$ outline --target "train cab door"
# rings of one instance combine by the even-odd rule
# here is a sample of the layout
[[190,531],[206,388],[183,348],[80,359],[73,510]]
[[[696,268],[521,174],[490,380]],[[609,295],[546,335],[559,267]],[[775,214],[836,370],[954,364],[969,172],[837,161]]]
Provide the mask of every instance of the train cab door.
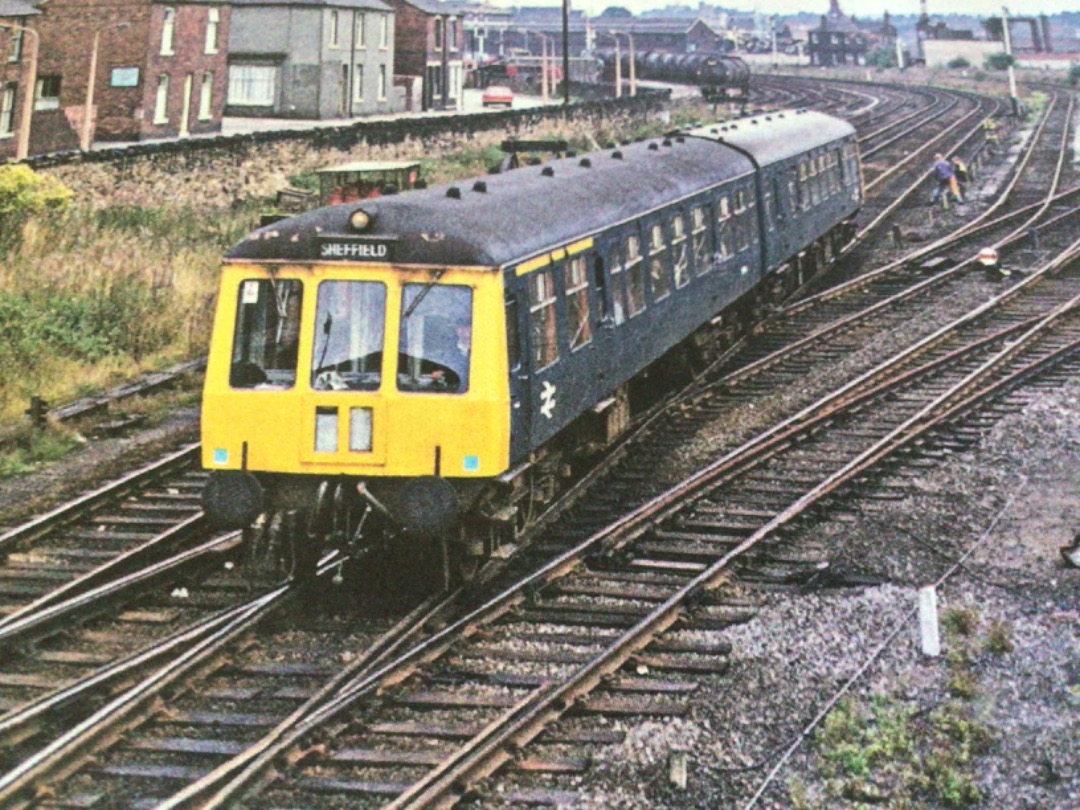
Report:
[[527,320],[524,309],[519,301],[518,294],[511,290],[505,295],[505,314],[507,329],[511,435],[510,457],[512,462],[524,457],[530,451],[531,419],[530,398],[531,390],[527,359],[528,354],[522,338],[526,333]]

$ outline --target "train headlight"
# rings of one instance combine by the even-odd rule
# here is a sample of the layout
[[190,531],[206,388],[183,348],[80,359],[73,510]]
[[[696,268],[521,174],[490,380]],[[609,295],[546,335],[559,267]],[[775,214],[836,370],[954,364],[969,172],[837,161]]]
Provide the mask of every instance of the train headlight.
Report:
[[373,427],[372,412],[371,408],[351,408],[350,413],[350,439],[349,446],[351,452],[370,452],[372,448]]
[[361,209],[357,209],[350,214],[349,221],[350,227],[355,231],[360,232],[366,230],[371,223],[371,215],[367,212]]
[[316,411],[315,428],[315,452],[326,453],[335,453],[338,449],[338,408],[324,407],[318,407]]

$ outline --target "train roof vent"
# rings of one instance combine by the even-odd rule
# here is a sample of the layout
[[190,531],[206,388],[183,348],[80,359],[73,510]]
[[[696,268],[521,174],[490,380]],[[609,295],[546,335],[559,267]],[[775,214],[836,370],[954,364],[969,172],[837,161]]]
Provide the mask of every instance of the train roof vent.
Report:
[[554,176],[554,168],[550,166],[546,166],[542,169],[541,174],[548,177]]
[[591,160],[587,157],[580,160],[579,165],[584,168],[591,168],[592,164]]
[[452,186],[447,189],[446,193],[446,197],[453,199],[461,199],[462,196],[460,188],[456,186]]
[[568,158],[573,158],[577,155],[576,151],[572,150],[569,150],[565,152],[565,157]]
[[780,118],[784,118],[784,113],[780,112],[782,113],[778,113],[778,117]]
[[652,151],[658,151],[659,147],[657,143],[653,142],[648,145],[648,149]]
[[399,192],[398,185],[391,183],[385,185],[381,187],[380,193],[384,196],[389,196],[398,194]]
[[756,119],[751,119],[751,123],[754,125],[758,125],[759,123],[760,122]]
[[685,143],[686,139],[684,136],[679,136],[675,139],[677,143]]
[[473,185],[472,189],[476,192],[481,193],[485,193],[489,190],[486,182],[482,180],[477,180]]
[[673,143],[671,139],[664,139],[662,143],[664,147],[670,147],[674,144]]
[[616,160],[623,160],[623,154],[621,150],[617,150],[612,153],[612,158]]
[[708,131],[712,134],[717,134],[719,133],[719,129],[715,127],[713,127]]

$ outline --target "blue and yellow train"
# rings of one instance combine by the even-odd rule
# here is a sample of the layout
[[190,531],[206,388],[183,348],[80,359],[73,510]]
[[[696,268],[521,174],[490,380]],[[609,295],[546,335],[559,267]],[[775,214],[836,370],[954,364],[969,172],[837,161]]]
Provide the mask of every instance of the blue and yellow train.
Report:
[[606,446],[630,425],[636,387],[651,372],[713,350],[809,272],[829,261],[849,238],[863,196],[855,134],[849,123],[817,112],[791,110],[673,133],[669,136],[488,176],[482,179],[319,209],[260,229],[227,254],[222,272],[202,410],[203,465],[212,472],[203,497],[208,514],[224,526],[260,526],[268,548],[288,570],[310,570],[321,551],[335,546],[353,554],[378,553],[452,574],[466,572],[524,526],[540,505],[552,498],[577,455]]

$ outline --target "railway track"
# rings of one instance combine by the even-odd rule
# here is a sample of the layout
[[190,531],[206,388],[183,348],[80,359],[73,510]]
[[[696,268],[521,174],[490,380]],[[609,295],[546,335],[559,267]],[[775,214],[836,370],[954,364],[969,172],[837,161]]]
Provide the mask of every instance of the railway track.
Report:
[[[551,792],[517,789],[513,781],[540,772],[572,775],[587,767],[587,758],[522,751],[529,742],[547,732],[549,746],[604,744],[614,736],[595,727],[590,731],[546,731],[560,717],[671,716],[679,713],[679,696],[694,691],[693,674],[723,672],[729,648],[716,633],[749,615],[744,596],[735,587],[735,563],[757,570],[751,550],[769,565],[806,566],[805,551],[790,547],[786,531],[853,485],[866,488],[871,470],[903,450],[921,447],[939,430],[936,441],[962,446],[971,436],[943,428],[969,410],[1080,351],[1080,273],[1076,272],[1077,245],[1040,271],[1062,289],[1046,289],[1003,316],[1015,325],[998,329],[984,307],[920,346],[901,353],[870,374],[729,454],[599,533],[580,531],[569,549],[383,669],[345,685],[282,738],[290,743],[263,748],[259,758],[236,770],[223,763],[203,782],[162,803],[167,808],[234,806],[242,789],[275,754],[291,751],[262,793],[241,799],[244,807],[337,806],[433,807],[453,804],[497,768],[508,764],[510,788],[481,796],[485,801],[516,790],[515,801],[555,802]],[[1013,295],[993,307],[1013,306]]]
[[0,639],[5,629],[27,620],[30,616],[169,552],[204,528],[198,497],[206,477],[198,467],[198,445],[190,445],[0,534],[0,552],[5,560],[0,570]]
[[[260,721],[245,726],[246,720],[234,725],[221,724],[220,713],[207,712],[203,716],[207,723],[195,723],[190,726],[184,726],[180,723],[173,723],[162,714],[149,725],[157,729],[149,734],[151,741],[142,747],[132,742],[134,738],[127,737],[119,748],[114,746],[108,757],[119,751],[115,773],[105,773],[111,765],[93,765],[90,770],[77,771],[79,775],[71,780],[71,792],[66,795],[80,801],[107,800],[102,797],[133,796],[132,806],[137,806],[141,802],[153,802],[175,793],[175,787],[197,778],[215,766],[230,762],[237,753],[252,751],[242,745],[249,739],[257,738],[266,744],[266,738],[258,738],[258,734],[272,728],[280,740],[300,739],[300,734],[307,732],[298,730],[302,724],[310,724],[317,713],[321,716],[326,710],[321,706],[333,704],[333,682],[337,681],[339,691],[356,690],[370,675],[363,670],[354,670],[348,676],[338,673],[331,676],[326,666],[311,665],[309,686],[299,687],[290,695],[286,689],[275,690],[268,685],[287,677],[302,677],[296,673],[288,674],[281,670],[275,675],[272,667],[264,667],[268,681],[253,681],[251,691],[256,693],[256,700],[265,700],[275,711],[262,713]],[[260,654],[266,654],[267,650],[293,649],[291,643],[300,642],[295,647],[300,650],[323,649],[323,644],[317,640],[320,631],[329,636],[334,636],[342,630],[328,617],[315,617],[317,619],[327,618],[327,624],[313,627],[313,634],[305,637],[308,641],[301,639],[297,633],[307,632],[302,626],[299,630],[284,620],[284,632],[280,635],[261,635],[265,631],[259,630],[254,643],[248,640],[248,649],[261,648],[264,652],[254,652],[249,664],[244,664],[254,677],[261,672]],[[226,713],[238,718],[248,714],[258,719],[260,712],[244,712],[244,697],[241,689],[230,692],[229,682],[236,675],[227,667],[239,659],[236,653],[229,652],[224,658],[218,657],[215,661],[225,660],[226,664],[191,663],[192,671],[201,671],[208,666],[219,678],[209,689],[212,699],[216,699]],[[195,646],[192,638],[204,639],[205,635],[185,636],[185,640],[179,640],[183,633],[201,633],[204,623],[232,621],[223,617],[232,617],[232,611],[244,611],[252,608],[250,603],[240,604],[234,596],[229,599],[222,599],[217,606],[217,612],[199,619],[190,618],[184,622],[176,622],[173,626],[176,632],[168,637],[167,643],[174,645],[173,650],[183,649],[189,653]],[[678,680],[674,674],[668,681],[672,686],[650,691],[646,689],[618,688],[610,690],[617,697],[625,698],[636,694],[647,697],[638,699],[630,698],[628,711],[642,713],[642,707],[650,705],[661,706],[663,695],[675,696],[689,692],[693,688],[691,683]],[[695,656],[715,664],[713,672],[723,670],[725,655],[725,645],[700,645],[696,648],[684,639],[679,642],[674,642],[669,652],[678,652],[680,657],[686,658],[689,646],[689,661]],[[167,701],[175,691],[182,698],[195,699],[194,693],[205,691],[203,685],[210,682],[203,679],[193,681],[200,686],[162,686],[160,691],[152,694]],[[54,772],[53,767],[63,771],[75,768],[77,763],[81,765],[84,754],[77,754],[49,751],[49,757],[53,757],[53,764],[39,772]],[[563,769],[567,772],[573,772],[573,765],[540,758],[517,770],[519,774],[554,769]],[[625,474],[627,479],[641,483],[646,480],[652,460],[639,461],[635,458],[626,464]],[[238,773],[250,765],[264,764],[272,759],[274,752],[273,745],[266,745],[256,757],[248,753]],[[796,567],[801,573],[811,570],[815,561],[812,552],[808,554],[804,552],[801,560],[788,553],[787,568]],[[603,734],[586,734],[563,734],[564,744],[579,745],[592,741],[603,742]],[[550,538],[537,543],[535,551],[549,553],[556,549],[566,549],[566,539]],[[622,497],[622,492],[611,490],[605,512],[595,512],[594,519],[604,522],[604,514],[610,515],[617,507],[616,501]],[[24,796],[17,779],[13,779],[10,771],[9,778],[3,781],[6,796]],[[368,767],[376,773],[384,775],[384,765],[370,762],[365,766],[364,753],[350,763],[352,768]],[[699,422],[692,430],[700,429],[701,419],[714,420],[719,410],[704,418],[699,414],[680,421],[684,425],[678,430],[690,432],[687,427],[694,422]],[[241,740],[226,740],[220,745],[208,744],[202,746],[183,741],[188,740],[210,739],[213,744],[222,738],[228,738],[234,731]],[[399,765],[403,764],[415,769],[422,769],[422,757],[407,757],[400,757]],[[736,604],[719,605],[747,615],[745,605],[738,604],[741,597],[728,596],[728,602]],[[289,713],[306,712],[301,718],[304,722],[285,728]],[[249,638],[253,625],[245,625],[239,630],[235,630],[234,638]],[[552,640],[551,646],[561,645],[575,647],[572,641],[564,638]],[[266,613],[260,613],[258,620],[271,623],[277,620],[270,618],[272,608],[268,608]],[[442,705],[441,710],[452,714],[457,710],[453,704],[443,705],[436,702],[430,705]],[[688,569],[673,574],[674,580],[685,581]],[[152,646],[132,645],[142,651],[128,654],[148,654]],[[162,652],[154,661],[159,663],[164,658],[175,656],[176,652]],[[135,716],[137,700],[123,705]],[[194,716],[202,710],[188,706],[185,711]],[[118,701],[124,702],[125,692],[113,690],[112,694],[118,694]],[[561,526],[555,525],[555,533],[567,530],[565,523]],[[346,791],[347,796],[361,795],[363,791]],[[188,800],[182,795],[176,802],[176,807]],[[730,408],[730,402],[719,406],[714,402],[711,407]],[[767,569],[760,569],[762,578],[770,576]],[[254,806],[263,807],[264,798],[259,798]],[[608,627],[608,635],[613,635],[619,629]],[[171,665],[161,667],[160,672],[173,669]],[[35,783],[37,778],[24,781],[23,785]],[[557,740],[557,734],[549,733],[549,740]],[[306,701],[319,700],[305,709]],[[368,662],[372,667],[376,659],[374,654]],[[99,705],[103,698],[97,697],[93,705]],[[337,649],[333,642],[325,646],[330,649]],[[613,555],[606,554],[603,566],[608,566],[607,558]],[[317,751],[310,761],[319,761]],[[213,633],[215,625],[211,624],[207,633]],[[104,730],[96,733],[106,735],[113,732]],[[637,581],[615,578],[616,582]],[[632,572],[635,578],[640,576],[640,570]],[[346,677],[352,677],[351,686],[346,683]],[[158,743],[153,740],[171,740],[172,742]],[[134,676],[130,673],[125,676],[129,682]],[[413,733],[420,733],[423,728],[417,727]],[[329,678],[330,684],[318,686]],[[636,463],[641,465],[636,471],[632,465]],[[333,796],[335,791],[330,791],[324,795]],[[430,751],[426,761],[432,761]],[[376,642],[372,642],[374,648],[380,645]],[[61,765],[55,765],[57,756]],[[617,569],[611,569],[610,573],[617,573]],[[110,633],[99,629],[98,633]],[[650,572],[650,576],[661,576]],[[685,407],[688,415],[691,409]],[[28,755],[23,761],[30,761]],[[625,585],[632,590],[633,585]],[[161,598],[160,594],[152,598]]]

